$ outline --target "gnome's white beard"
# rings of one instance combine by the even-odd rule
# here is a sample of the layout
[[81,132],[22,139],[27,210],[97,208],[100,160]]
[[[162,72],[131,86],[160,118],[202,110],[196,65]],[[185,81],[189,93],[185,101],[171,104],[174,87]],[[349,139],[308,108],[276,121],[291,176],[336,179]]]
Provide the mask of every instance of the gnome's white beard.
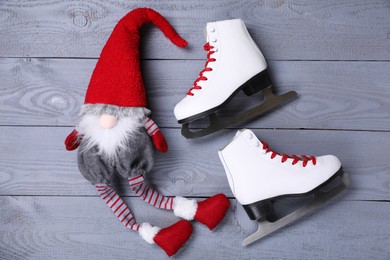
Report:
[[129,139],[133,138],[139,131],[143,124],[139,118],[129,117],[118,118],[117,123],[113,128],[107,129],[102,128],[99,124],[100,117],[96,115],[87,114],[82,117],[77,129],[82,139],[85,144],[84,149],[88,150],[94,146],[97,146],[99,155],[101,155],[111,160],[116,160],[117,152],[122,149],[128,149],[127,145]]

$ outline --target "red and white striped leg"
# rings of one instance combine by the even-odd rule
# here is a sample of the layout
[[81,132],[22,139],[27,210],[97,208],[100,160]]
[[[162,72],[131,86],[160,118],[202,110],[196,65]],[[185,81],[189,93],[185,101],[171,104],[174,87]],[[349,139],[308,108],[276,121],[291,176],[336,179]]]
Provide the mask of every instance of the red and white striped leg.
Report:
[[140,227],[140,225],[136,223],[135,219],[131,212],[127,206],[124,202],[119,196],[113,188],[108,185],[104,184],[97,184],[96,187],[98,192],[100,196],[114,213],[125,227],[129,228],[131,230],[138,231]]
[[140,175],[132,178],[127,179],[131,188],[138,197],[139,197],[149,204],[156,207],[157,208],[168,210],[173,210],[173,206],[174,198],[172,197],[166,197],[163,195],[152,189],[146,184],[144,178]]
[[215,228],[223,219],[230,204],[230,202],[224,194],[218,194],[203,201],[199,202],[193,199],[188,199],[180,196],[174,197],[166,197],[150,188],[145,182],[144,177],[140,175],[129,179],[128,179],[131,189],[142,199],[148,203],[158,208],[169,210],[173,210],[175,215],[182,218],[190,221],[194,219],[206,225],[211,230]]

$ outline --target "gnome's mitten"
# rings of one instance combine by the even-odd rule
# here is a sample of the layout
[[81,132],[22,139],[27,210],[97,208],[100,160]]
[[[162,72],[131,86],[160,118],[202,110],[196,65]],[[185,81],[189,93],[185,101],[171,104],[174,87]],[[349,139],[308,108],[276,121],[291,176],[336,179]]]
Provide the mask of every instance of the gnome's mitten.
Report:
[[165,138],[155,122],[151,119],[147,117],[146,116],[144,123],[145,128],[147,131],[147,132],[152,139],[154,145],[160,152],[164,153],[168,151],[168,145],[165,139]]
[[66,150],[71,151],[77,149],[80,144],[80,138],[79,138],[77,130],[73,130],[67,137],[64,142],[66,147]]

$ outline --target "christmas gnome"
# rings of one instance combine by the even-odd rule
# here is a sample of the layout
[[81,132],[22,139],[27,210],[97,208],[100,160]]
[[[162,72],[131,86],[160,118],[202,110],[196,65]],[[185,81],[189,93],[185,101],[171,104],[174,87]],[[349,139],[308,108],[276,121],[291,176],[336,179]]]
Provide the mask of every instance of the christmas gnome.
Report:
[[[152,143],[161,152],[166,152],[168,148],[165,138],[154,121],[149,117],[150,112],[146,107],[146,96],[140,69],[140,56],[139,52],[140,36],[139,29],[143,24],[151,22],[158,27],[171,42],[180,47],[185,47],[188,43],[180,37],[167,20],[154,10],[146,8],[139,8],[130,12],[120,20],[114,29],[102,51],[90,81],[86,95],[84,104],[81,109],[81,118],[77,127],[65,140],[66,150],[78,149],[78,164],[81,174],[96,187],[98,193],[124,226],[130,230],[138,232],[145,241],[151,244],[157,244],[170,256],[176,253],[189,238],[192,232],[191,220],[196,220],[206,225],[210,230],[214,229],[224,217],[229,206],[229,201],[224,194],[219,194],[200,202],[182,197],[167,197],[152,189],[145,181],[144,177],[153,167],[153,152]],[[117,174],[128,179],[129,186],[136,195],[147,203],[157,208],[167,210],[173,210],[175,215],[183,219],[168,227],[162,229],[147,223],[140,224],[112,186],[113,177]]]

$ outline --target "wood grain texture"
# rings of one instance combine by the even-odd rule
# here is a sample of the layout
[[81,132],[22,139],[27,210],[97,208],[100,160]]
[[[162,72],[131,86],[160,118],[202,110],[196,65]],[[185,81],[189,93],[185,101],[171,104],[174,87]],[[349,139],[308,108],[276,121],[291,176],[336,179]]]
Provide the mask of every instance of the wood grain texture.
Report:
[[162,13],[190,43],[190,48],[182,51],[171,45],[156,28],[144,29],[143,57],[150,59],[197,59],[205,57],[201,47],[205,40],[203,29],[207,22],[236,18],[243,18],[251,34],[269,60],[390,60],[390,15],[390,4],[388,0],[368,1],[363,0],[351,1],[341,1],[333,0],[324,2],[307,0],[297,1],[288,0],[268,1],[247,0],[243,1],[226,0],[222,1],[171,1],[167,2],[155,1],[100,1],[96,0],[80,1],[0,1],[0,57],[98,57],[103,46],[117,21],[129,11],[137,7],[151,7]]
[[[380,224],[387,222],[390,204],[383,202],[330,202],[326,207],[283,230],[246,248],[241,246],[242,239],[252,232],[255,224],[249,220],[242,208],[232,199],[232,206],[224,220],[216,230],[212,232],[200,224],[194,223],[194,231],[190,239],[174,258],[179,259],[207,259],[223,257],[226,259],[271,259],[387,259],[390,255],[389,238],[390,226]],[[0,197],[2,208],[0,212],[0,223],[7,223],[0,226],[0,260],[62,259],[169,259],[158,246],[147,244],[135,233],[124,228],[98,197],[7,197]],[[136,198],[126,198],[126,202],[132,209],[138,222],[146,221],[161,227],[165,227],[177,221],[173,214],[153,208]],[[366,239],[368,234],[376,234],[369,239]]]
[[[275,61],[269,63],[269,69],[278,93],[282,93],[292,90],[298,91],[298,99],[248,124],[241,125],[258,128],[299,128],[322,129],[390,130],[390,62],[355,62]],[[0,102],[1,110],[0,125],[41,125],[70,126],[77,123],[79,110],[83,103],[90,76],[97,60],[74,59],[70,60],[46,59],[8,59],[0,59]],[[164,127],[180,127],[173,115],[174,105],[183,98],[204,65],[203,61],[161,61],[146,61],[142,64],[149,103],[158,124]],[[251,98],[239,93],[226,110],[223,116],[231,116],[259,104],[260,93]],[[194,126],[205,127],[204,122]]]
[[[166,137],[170,150],[165,154],[155,153],[155,166],[149,176],[149,183],[165,195],[179,195],[201,199],[222,192],[233,198],[217,153],[233,136],[236,130],[224,130],[214,135],[191,141],[183,139],[173,113],[174,105],[183,97],[203,67],[206,54],[201,46],[205,43],[204,28],[207,22],[237,18],[244,19],[250,33],[265,55],[277,93],[295,90],[300,94],[298,99],[257,120],[234,127],[254,128],[259,138],[268,142],[278,152],[316,155],[333,154],[340,158],[344,168],[351,176],[350,187],[327,204],[322,210],[247,248],[241,246],[242,240],[255,230],[255,223],[250,221],[243,209],[234,199],[225,219],[214,232],[195,222],[192,238],[174,259],[390,259],[390,226],[387,221],[390,209],[390,2],[386,0],[369,1],[251,0],[239,1],[229,0],[209,1],[203,0],[151,1],[103,0],[20,1],[0,0],[0,260],[59,259],[168,259],[162,250],[146,243],[136,234],[125,229],[101,200],[92,186],[78,172],[75,152],[65,152],[63,141],[78,120],[78,115],[92,71],[102,48],[118,20],[129,11],[137,7],[148,6],[162,13],[191,45],[185,49],[178,49],[153,26],[143,27],[141,49],[143,74],[153,115]],[[133,211],[137,220],[164,227],[178,221],[171,212],[158,210],[133,197],[126,181],[118,178],[116,188]],[[258,104],[259,94],[250,99],[239,94],[224,112],[225,118]],[[205,128],[205,121],[193,126]],[[292,205],[282,204],[282,208],[291,209]]]
[[[64,148],[63,141],[72,128],[34,127],[0,127],[0,136],[5,137],[0,139],[0,195],[53,195],[76,196],[96,195],[96,191],[81,175],[78,170],[76,160],[76,152],[67,152]],[[260,139],[268,142],[274,150],[289,154],[303,154],[316,155],[333,154],[339,157],[345,170],[351,174],[351,185],[344,199],[349,200],[390,200],[390,162],[387,157],[390,152],[390,133],[386,132],[331,131],[255,130]],[[208,196],[221,192],[232,196],[223,168],[218,157],[217,153],[233,136],[236,130],[226,130],[215,136],[192,141],[188,141],[180,136],[179,129],[162,129],[169,144],[169,151],[165,154],[155,153],[155,165],[149,176],[149,182],[165,195]],[[125,180],[118,180],[118,187],[120,194],[134,196]]]

